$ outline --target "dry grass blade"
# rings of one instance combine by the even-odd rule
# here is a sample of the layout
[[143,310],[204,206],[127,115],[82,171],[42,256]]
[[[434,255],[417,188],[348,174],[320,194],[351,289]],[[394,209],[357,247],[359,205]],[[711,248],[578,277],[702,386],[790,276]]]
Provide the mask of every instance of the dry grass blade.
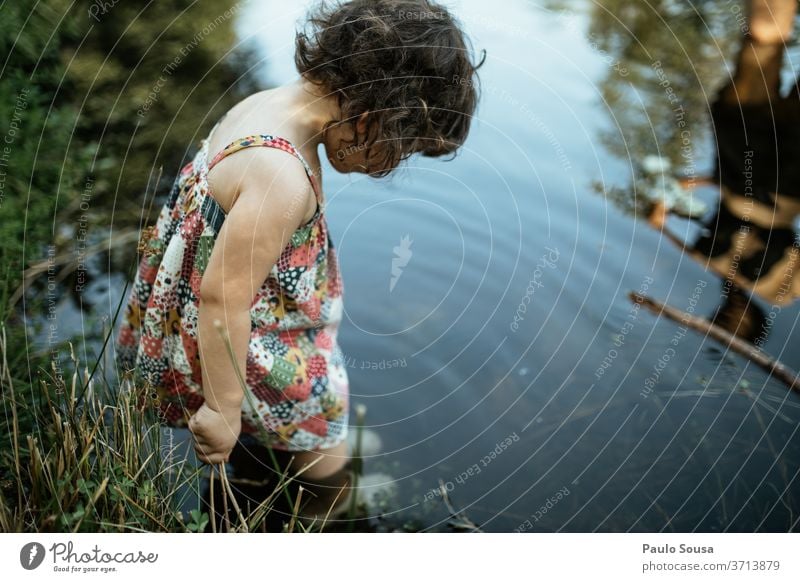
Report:
[[298,494],[294,505],[288,528],[288,532],[293,533],[299,512],[302,495],[304,490],[302,486],[299,486]]
[[91,500],[84,513],[73,529],[73,533],[77,533],[86,516],[94,507],[98,499],[104,492],[108,484],[110,477],[105,477],[102,483],[93,496]]
[[345,490],[349,485],[347,482],[343,487],[340,488],[337,494],[327,512],[320,526],[320,533],[322,533],[326,524],[327,524],[328,520],[333,509],[337,504],[340,497]]
[[459,529],[476,532],[482,532],[481,528],[470,519],[466,515],[463,511],[456,510],[450,499],[444,482],[439,478],[439,486],[442,498],[451,516],[453,526]]
[[230,496],[231,502],[239,519],[239,525],[237,529],[241,527],[246,534],[248,530],[247,522],[240,509],[232,488],[227,479],[226,468],[224,463],[220,463],[218,464],[220,475],[220,480],[226,495]]
[[211,467],[210,475],[209,480],[209,496],[210,500],[211,520],[210,518],[211,524],[212,533],[217,533],[216,522],[216,514],[214,493],[215,471],[214,467]]

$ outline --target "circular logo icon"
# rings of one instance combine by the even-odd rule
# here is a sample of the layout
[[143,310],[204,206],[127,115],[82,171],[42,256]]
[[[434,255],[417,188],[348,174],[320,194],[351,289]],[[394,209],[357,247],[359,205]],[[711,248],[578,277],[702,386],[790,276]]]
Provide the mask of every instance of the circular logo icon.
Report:
[[45,549],[43,545],[37,542],[30,542],[23,546],[20,552],[20,562],[23,568],[27,570],[32,570],[41,565],[45,557]]

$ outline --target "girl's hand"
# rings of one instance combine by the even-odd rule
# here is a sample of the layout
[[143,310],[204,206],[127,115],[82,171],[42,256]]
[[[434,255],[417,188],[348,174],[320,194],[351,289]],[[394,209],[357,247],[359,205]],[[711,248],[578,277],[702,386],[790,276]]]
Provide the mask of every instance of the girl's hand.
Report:
[[189,420],[188,427],[194,436],[195,444],[194,448],[199,460],[205,463],[214,464],[228,461],[231,452],[237,441],[241,431],[241,407],[231,407],[223,408],[218,411],[213,409],[204,403]]

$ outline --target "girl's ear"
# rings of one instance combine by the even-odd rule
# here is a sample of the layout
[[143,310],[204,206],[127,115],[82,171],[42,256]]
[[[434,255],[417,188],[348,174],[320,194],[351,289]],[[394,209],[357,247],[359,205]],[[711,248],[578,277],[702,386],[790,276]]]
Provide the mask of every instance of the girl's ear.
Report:
[[368,111],[364,111],[359,117],[356,123],[356,130],[358,135],[361,136],[366,134],[367,122],[366,120],[369,113]]

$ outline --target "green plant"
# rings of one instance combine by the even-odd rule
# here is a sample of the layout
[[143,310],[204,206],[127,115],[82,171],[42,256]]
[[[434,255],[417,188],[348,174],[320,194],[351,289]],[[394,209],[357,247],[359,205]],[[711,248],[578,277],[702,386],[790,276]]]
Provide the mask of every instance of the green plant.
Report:
[[209,518],[208,513],[202,512],[198,509],[194,509],[190,511],[191,522],[187,526],[188,531],[201,532],[205,531],[206,527],[209,522]]
[[[8,532],[46,532],[50,531],[93,532],[150,531],[169,532],[204,532],[210,520],[208,512],[199,507],[188,511],[188,521],[182,513],[188,496],[199,492],[201,476],[209,467],[197,467],[186,458],[178,456],[178,445],[165,443],[158,417],[147,390],[123,377],[118,387],[90,378],[89,367],[81,367],[70,344],[71,377],[65,382],[59,375],[39,381],[31,399],[17,395],[5,356],[7,349],[5,327],[0,322],[0,382],[10,414],[4,430],[9,436],[10,446],[0,450],[0,530]],[[237,523],[226,525],[226,531],[254,531],[262,525],[274,501],[293,480],[283,471],[273,492],[248,515],[244,515],[238,505],[223,465],[211,468],[210,483],[213,488],[217,468],[226,506],[229,499],[237,517]],[[101,369],[96,378],[105,378]]]

